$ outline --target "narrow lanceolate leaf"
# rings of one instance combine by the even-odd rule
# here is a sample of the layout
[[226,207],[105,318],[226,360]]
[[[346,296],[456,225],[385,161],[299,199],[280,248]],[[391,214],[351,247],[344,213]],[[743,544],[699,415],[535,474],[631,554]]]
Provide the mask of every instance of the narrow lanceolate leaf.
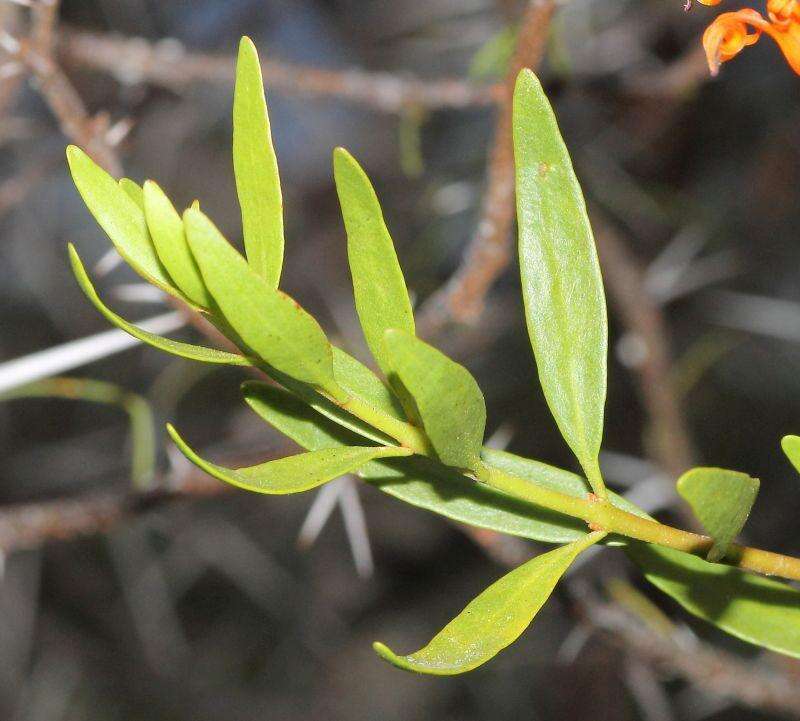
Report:
[[181,297],[180,292],[175,289],[169,276],[157,255],[148,231],[143,210],[117,182],[76,146],[68,146],[67,157],[74,182],[88,209],[108,236],[121,256],[145,279],[169,293]]
[[800,473],[800,436],[792,435],[787,435],[782,438],[781,445],[783,451],[796,470]]
[[[587,536],[586,524],[579,520],[522,502],[471,479],[430,459],[417,456],[400,460],[372,462],[359,471],[359,475],[370,484],[399,500],[458,522],[520,537],[551,543],[567,543]],[[359,437],[318,413],[282,389],[255,381],[248,381],[243,384],[243,392],[248,405],[264,420],[307,450],[351,446],[359,443]],[[556,482],[556,488],[583,497],[586,493],[585,483],[581,478],[566,471],[547,467],[540,477],[547,480],[562,474],[566,479],[564,483]]]
[[333,354],[334,373],[337,383],[351,396],[358,398],[367,403],[376,410],[400,420],[405,420],[402,407],[399,401],[374,372],[354,358],[334,345]]
[[187,243],[182,219],[167,196],[154,181],[148,180],[144,186],[142,195],[146,220],[155,247],[160,260],[179,289],[195,304],[206,309],[212,305],[212,299],[204,283],[196,262]]
[[216,465],[198,456],[179,435],[172,426],[168,426],[168,432],[182,453],[197,466],[215,478],[242,489],[265,494],[290,494],[309,490],[345,474],[356,471],[373,459],[409,455],[410,450],[400,447],[362,447],[330,448],[280,459],[250,467],[230,469]]
[[190,209],[183,214],[188,242],[200,269],[204,282],[227,321],[252,351],[277,370],[297,380],[311,384],[335,396],[341,395],[342,391],[335,381],[331,347],[319,324],[290,297],[272,288],[252,271],[240,254],[225,239],[210,220],[200,210]]
[[707,556],[708,561],[713,562],[721,560],[726,554],[731,544],[744,526],[758,493],[760,482],[744,473],[717,468],[694,468],[683,474],[677,482],[677,491],[689,504],[707,532],[715,541]]
[[94,288],[82,262],[75,248],[70,243],[69,252],[72,268],[79,285],[88,299],[95,307],[108,321],[144,343],[171,354],[192,360],[211,363],[248,366],[254,364],[251,358],[219,350],[177,341],[150,333],[130,323],[107,307],[100,298]]
[[800,659],[800,590],[770,579],[741,571],[726,565],[710,563],[698,557],[664,547],[632,541],[626,551],[641,569],[648,580],[694,615],[743,640]]
[[399,329],[415,335],[415,327],[412,308],[404,279],[389,232],[386,226],[377,196],[365,172],[346,150],[338,147],[334,153],[334,175],[347,235],[348,258],[352,276],[356,308],[367,343],[380,368],[389,377],[393,369],[384,349],[384,335],[387,329]]
[[436,675],[452,675],[467,672],[483,664],[516,640],[531,623],[537,613],[547,600],[560,579],[580,552],[603,537],[603,533],[594,533],[581,540],[536,557],[501,578],[477,597],[426,646],[417,652],[400,657],[381,643],[374,644],[375,651],[387,661],[405,670]]
[[598,463],[606,395],[607,315],[598,259],[582,193],[551,107],[538,80],[532,72],[525,70],[518,77],[514,98],[513,132],[516,168],[519,257],[527,326],[544,394],[561,432],[580,462],[596,493],[604,491]]
[[277,161],[273,146],[259,60],[255,46],[248,37],[243,37],[240,43],[237,65],[233,113],[233,160],[237,191],[241,209],[245,249],[250,267],[272,287],[277,287],[280,277],[283,259],[284,239],[282,199]]
[[119,185],[136,204],[139,208],[144,209],[143,187],[131,179],[123,177],[118,182]]
[[431,443],[440,460],[447,465],[472,469],[479,461],[486,420],[486,410],[483,395],[477,383],[467,369],[453,361],[436,349],[403,330],[388,330],[385,335],[385,348],[390,362],[401,383],[413,397]]

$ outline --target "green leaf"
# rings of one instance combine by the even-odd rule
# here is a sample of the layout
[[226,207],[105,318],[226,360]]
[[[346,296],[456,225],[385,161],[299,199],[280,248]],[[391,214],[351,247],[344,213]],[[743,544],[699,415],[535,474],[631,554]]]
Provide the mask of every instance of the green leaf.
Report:
[[108,236],[119,253],[133,269],[147,280],[170,294],[183,298],[182,294],[173,287],[172,282],[157,255],[148,231],[143,210],[130,196],[108,173],[95,163],[80,149],[72,145],[67,148],[67,158],[74,182],[88,209]]
[[118,180],[119,185],[137,205],[140,209],[144,210],[144,202],[142,186],[128,178],[124,177]]
[[182,219],[167,196],[154,181],[147,180],[143,190],[143,200],[145,215],[149,230],[159,258],[178,287],[192,302],[205,309],[212,307],[212,299],[204,283],[198,267],[187,243]]
[[337,347],[333,345],[333,355],[334,375],[339,385],[350,395],[367,403],[375,409],[385,414],[400,420],[405,420],[402,407],[397,399],[376,374],[356,359]]
[[271,461],[254,466],[237,469],[228,469],[206,461],[193,451],[172,426],[168,424],[167,429],[172,439],[184,455],[197,466],[214,477],[238,488],[264,494],[290,494],[309,490],[345,474],[353,472],[376,458],[393,457],[407,455],[412,452],[402,447],[362,447],[330,448]]
[[374,648],[381,657],[399,668],[420,673],[440,675],[452,675],[467,672],[483,664],[516,640],[529,625],[551,594],[555,586],[580,552],[601,538],[602,534],[595,533],[581,540],[538,556],[515,569],[487,588],[421,650],[405,656],[398,656],[382,643],[375,643]]
[[343,392],[335,381],[331,347],[320,325],[290,297],[268,286],[266,282],[252,271],[244,259],[227,241],[208,218],[200,210],[190,209],[183,214],[188,242],[202,274],[204,282],[227,321],[248,347],[272,367],[296,380],[313,385],[335,396],[340,396]]
[[598,259],[582,193],[551,107],[536,76],[524,69],[518,77],[514,98],[513,129],[516,169],[520,267],[527,325],[540,379],[548,404],[562,434],[580,462],[595,492],[602,495],[604,488],[598,464],[598,456],[602,438],[604,407],[606,395],[607,315]]
[[271,288],[276,288],[280,279],[284,248],[283,205],[277,161],[273,147],[259,59],[256,48],[250,38],[244,36],[239,45],[233,111],[233,160],[237,192],[241,208],[245,249],[250,266]]
[[400,329],[414,336],[415,328],[412,308],[402,271],[375,192],[366,174],[353,157],[345,149],[337,148],[334,153],[334,175],[347,235],[348,258],[352,276],[356,308],[367,343],[380,368],[388,376],[395,370],[384,348],[384,335],[387,329]]
[[721,564],[710,563],[695,556],[664,547],[632,541],[626,549],[629,556],[639,565],[648,581],[675,600],[690,613],[743,640],[800,659],[800,591],[782,583]]
[[781,445],[783,451],[796,470],[800,473],[800,436],[792,435],[787,435],[782,438]]
[[[567,543],[587,536],[586,524],[579,520],[522,502],[475,481],[430,459],[416,456],[408,459],[372,462],[358,473],[370,484],[404,502],[459,522],[507,534],[550,543]],[[255,381],[248,381],[243,384],[243,392],[248,405],[264,420],[307,450],[356,445],[359,441],[358,437],[316,412],[284,390]],[[567,483],[542,484],[581,496],[586,496],[586,487],[583,480],[571,473],[539,464],[542,468],[542,478],[565,476]],[[484,457],[490,462],[497,460],[498,451],[484,450]]]
[[715,541],[707,556],[708,561],[713,562],[721,560],[726,554],[730,546],[745,524],[757,496],[760,484],[759,480],[744,473],[718,468],[694,468],[684,473],[677,481],[677,491],[689,504],[707,532]]
[[385,335],[385,349],[400,381],[414,399],[427,434],[440,460],[447,465],[463,468],[472,468],[479,461],[486,420],[485,401],[477,383],[467,369],[453,361],[436,349],[402,330],[388,330]]
[[173,340],[156,335],[142,329],[128,322],[108,308],[102,301],[95,290],[74,246],[71,243],[68,247],[72,268],[79,285],[88,299],[103,316],[114,325],[141,341],[162,351],[188,359],[210,363],[248,366],[253,364],[252,360],[244,356],[223,351]]

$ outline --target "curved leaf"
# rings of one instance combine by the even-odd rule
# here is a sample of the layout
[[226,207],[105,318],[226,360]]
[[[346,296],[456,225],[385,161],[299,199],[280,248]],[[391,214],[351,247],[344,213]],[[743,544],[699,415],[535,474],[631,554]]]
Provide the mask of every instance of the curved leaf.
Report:
[[687,501],[709,535],[715,540],[707,555],[707,560],[711,562],[719,561],[725,556],[731,544],[743,528],[758,494],[760,481],[744,473],[717,468],[694,468],[684,473],[678,480],[676,485],[678,493]]
[[334,375],[338,384],[350,395],[358,398],[385,414],[400,420],[405,420],[402,406],[396,397],[386,386],[376,374],[356,359],[337,347],[333,345],[333,355]]
[[690,613],[743,640],[800,659],[800,590],[764,577],[744,572],[726,565],[711,563],[695,556],[664,547],[632,541],[626,548],[627,553],[640,567],[648,581],[675,600]]
[[148,230],[143,211],[124,189],[106,172],[77,147],[72,145],[67,148],[67,159],[74,182],[88,209],[108,236],[119,253],[134,270],[150,282],[169,293],[182,299],[183,295],[173,287],[172,282],[156,253]]
[[463,468],[473,467],[479,460],[486,420],[485,400],[477,383],[467,369],[453,361],[436,349],[402,330],[388,330],[385,335],[385,349],[400,381],[414,399],[426,432],[440,460],[447,465]]
[[341,396],[342,390],[335,381],[331,347],[320,325],[290,297],[268,286],[265,281],[254,273],[239,253],[233,248],[209,219],[200,210],[190,209],[183,214],[188,242],[200,269],[205,284],[228,322],[248,347],[271,366],[294,379],[317,386],[334,396]]
[[796,470],[800,473],[800,436],[792,435],[787,435],[782,438],[781,445],[783,451]]
[[607,367],[607,313],[598,259],[582,193],[552,109],[536,76],[524,69],[518,77],[514,96],[513,129],[516,169],[520,267],[527,325],[542,388],[561,433],[579,460],[595,492],[602,494],[604,488],[598,464],[598,455],[602,439]]
[[580,552],[602,538],[603,534],[594,533],[581,540],[538,556],[512,571],[490,586],[478,596],[422,649],[406,656],[398,656],[382,643],[375,643],[374,648],[383,659],[404,670],[437,675],[452,675],[467,672],[485,663],[517,639],[531,623],[552,592],[555,586]]
[[203,459],[183,440],[172,426],[167,425],[169,434],[182,453],[196,465],[210,475],[231,485],[254,492],[266,494],[289,494],[309,490],[340,476],[355,471],[373,459],[408,455],[410,450],[400,447],[358,447],[330,448],[271,461],[254,466],[237,469],[224,468]]
[[243,36],[239,47],[233,109],[233,160],[237,192],[241,208],[244,242],[249,265],[272,288],[277,288],[282,268],[284,247],[283,208],[278,166],[273,145],[260,65],[256,48],[250,38]]
[[168,353],[192,360],[211,363],[247,366],[252,364],[252,360],[244,356],[219,350],[177,341],[150,333],[128,322],[108,308],[102,301],[97,294],[74,246],[71,243],[68,247],[72,268],[79,285],[88,299],[107,320],[137,339],[151,346]]
[[124,177],[119,179],[118,184],[136,204],[140,209],[144,209],[143,189],[140,185],[131,179]]
[[194,303],[203,308],[209,308],[212,304],[211,296],[206,288],[196,262],[187,243],[182,219],[167,196],[153,180],[147,180],[142,191],[143,206],[150,234],[160,260],[179,289]]
[[414,336],[415,328],[412,308],[405,282],[390,234],[386,226],[378,199],[368,177],[353,157],[343,147],[334,150],[334,175],[347,235],[348,258],[352,276],[356,308],[367,343],[381,370],[389,377],[394,369],[384,349],[384,335],[387,329],[400,329]]

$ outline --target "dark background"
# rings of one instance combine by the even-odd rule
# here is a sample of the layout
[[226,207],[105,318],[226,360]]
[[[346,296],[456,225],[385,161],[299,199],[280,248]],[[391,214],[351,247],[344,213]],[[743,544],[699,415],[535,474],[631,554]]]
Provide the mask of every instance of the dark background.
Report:
[[[314,494],[272,499],[238,493],[154,504],[105,533],[8,553],[0,593],[0,718],[31,720],[378,719],[738,719],[780,717],[720,696],[718,687],[627,647],[623,636],[597,628],[586,616],[585,603],[604,597],[609,579],[637,578],[620,554],[607,550],[576,571],[516,645],[473,674],[451,679],[413,677],[381,663],[369,647],[378,638],[402,652],[417,648],[503,571],[491,554],[455,526],[368,489],[360,490],[375,567],[371,576],[358,575],[338,510],[310,549],[299,550],[295,541]],[[800,430],[800,263],[798,183],[800,83],[767,37],[710,79],[699,52],[700,36],[716,12],[701,6],[686,14],[678,1],[575,0],[556,14],[542,73],[593,212],[646,273],[647,289],[661,306],[693,462],[739,469],[762,478],[762,492],[745,533],[752,544],[798,555],[799,478],[779,451],[780,436]],[[376,186],[412,292],[423,303],[455,270],[478,222],[495,114],[488,108],[454,109],[400,117],[344,100],[271,91],[266,87],[285,196],[287,247],[284,285],[350,350],[365,357],[352,306],[344,238],[332,180],[330,150],[343,144],[361,160]],[[361,68],[419,78],[468,77],[476,55],[497,33],[517,22],[524,4],[497,0],[217,0],[179,1],[64,0],[56,35],[77,29],[182,42],[187,51],[233,56],[240,35],[252,35],[263,57],[329,69]],[[109,328],[83,297],[70,272],[65,243],[75,242],[90,269],[109,245],[86,211],[68,177],[62,151],[67,140],[36,85],[25,80],[5,96],[0,111],[0,360],[10,360]],[[126,176],[155,179],[183,206],[196,198],[233,240],[241,234],[230,161],[231,84],[201,80],[176,90],[84,68],[64,57],[61,64],[91,112],[133,122],[118,150]],[[127,426],[119,410],[76,401],[27,399],[0,404],[0,496],[6,505],[127,490],[130,483]],[[140,346],[70,372],[111,382],[149,398],[158,421],[159,478],[183,472],[168,447],[161,421],[171,419],[206,456],[260,458],[287,448],[245,408],[237,393],[242,371],[205,367]],[[569,468],[574,466],[539,391],[521,310],[516,266],[512,264],[489,294],[483,317],[469,327],[449,324],[436,339],[476,374],[488,399],[490,433],[502,427],[512,450]],[[639,461],[663,461],[670,445],[655,448],[635,364],[641,341],[611,304],[612,347],[606,438],[608,478],[674,520],[689,524],[671,489],[674,473]],[[677,613],[672,602],[652,596],[686,635],[800,685],[797,663],[751,649]],[[104,298],[128,319],[165,313],[164,305],[115,299],[115,287],[137,279],[122,266],[96,282]],[[25,35],[28,10],[0,1],[0,22],[15,36]]]

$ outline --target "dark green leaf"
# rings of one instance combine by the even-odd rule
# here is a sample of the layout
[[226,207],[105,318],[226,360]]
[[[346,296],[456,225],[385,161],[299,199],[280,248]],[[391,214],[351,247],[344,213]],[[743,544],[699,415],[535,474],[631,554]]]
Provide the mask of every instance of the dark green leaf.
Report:
[[144,278],[165,291],[178,297],[183,297],[173,286],[169,276],[158,258],[149,233],[142,208],[119,185],[109,174],[95,163],[81,150],[75,146],[68,146],[67,157],[74,182],[88,209],[106,233],[121,256]]
[[555,586],[580,552],[601,538],[602,534],[595,533],[581,540],[538,556],[510,572],[481,593],[424,648],[407,656],[398,656],[381,643],[374,644],[375,651],[387,661],[404,670],[437,675],[452,675],[467,672],[483,664],[516,640],[531,623],[552,592]]
[[365,172],[346,150],[338,147],[334,153],[334,175],[347,234],[348,257],[353,281],[356,309],[369,347],[379,366],[388,377],[394,370],[384,348],[384,335],[387,329],[401,329],[414,336],[415,328],[412,307],[391,237],[385,223],[379,201]]
[[165,352],[185,358],[203,362],[245,366],[252,365],[252,360],[244,356],[173,340],[150,333],[128,322],[109,309],[98,296],[74,247],[70,243],[69,248],[70,261],[77,281],[86,296],[99,312],[109,321],[132,336],[145,343]]
[[744,473],[717,468],[694,468],[683,474],[677,482],[677,491],[689,504],[707,532],[715,541],[707,556],[708,561],[713,562],[718,561],[725,556],[730,546],[743,527],[748,517],[759,490],[759,480],[751,477]]
[[296,380],[313,385],[335,396],[341,396],[343,392],[335,381],[331,347],[319,324],[290,297],[268,286],[266,282],[252,271],[244,259],[227,241],[208,218],[200,210],[190,209],[183,214],[188,242],[202,274],[205,284],[228,322],[248,347],[272,367]]
[[518,77],[514,98],[513,130],[516,166],[520,266],[527,324],[539,376],[547,401],[562,434],[576,455],[596,492],[602,493],[603,485],[598,463],[598,456],[602,438],[604,407],[606,395],[607,325],[606,307],[597,255],[582,193],[551,107],[537,78],[532,72],[525,70]]
[[440,460],[447,465],[470,469],[479,461],[486,420],[486,410],[483,396],[475,380],[467,369],[453,361],[436,349],[402,330],[388,330],[385,335],[385,348],[390,361],[400,381],[414,399],[427,434]]
[[197,466],[215,478],[242,489],[265,494],[289,494],[309,490],[345,474],[356,471],[373,459],[408,455],[410,450],[400,447],[360,447],[330,448],[271,461],[254,466],[237,469],[228,469],[206,461],[193,451],[172,426],[167,425],[169,434],[182,453]]
[[151,236],[160,260],[179,289],[194,303],[203,308],[211,308],[212,300],[203,282],[202,277],[186,240],[182,219],[167,196],[154,181],[149,180],[145,183],[142,195],[146,219]]
[[282,268],[284,245],[283,208],[278,166],[273,146],[259,60],[256,48],[248,37],[243,37],[240,43],[236,72],[236,80],[233,111],[233,158],[237,192],[241,208],[245,249],[250,266],[272,288],[277,288]]
[[626,551],[640,567],[648,580],[694,615],[743,640],[800,659],[800,591],[782,583],[721,564],[710,563],[695,556],[664,547],[632,541]]

